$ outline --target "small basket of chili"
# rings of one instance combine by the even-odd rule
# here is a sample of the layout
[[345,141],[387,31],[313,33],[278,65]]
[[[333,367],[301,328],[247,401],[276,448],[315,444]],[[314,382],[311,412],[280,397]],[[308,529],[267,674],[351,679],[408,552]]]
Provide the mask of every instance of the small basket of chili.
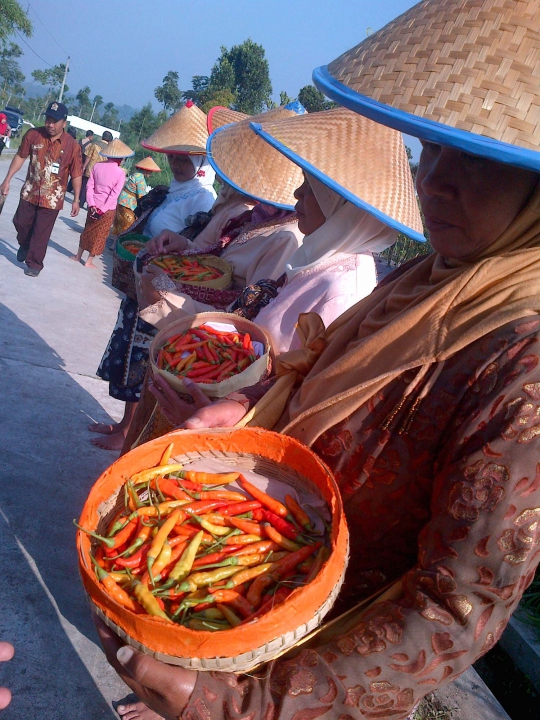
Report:
[[148,259],[148,264],[152,264],[160,268],[175,281],[179,283],[220,290],[228,289],[232,283],[233,266],[220,257],[208,254],[200,255],[162,255]]
[[[78,525],[77,544],[82,581],[94,610],[125,642],[165,662],[197,670],[245,672],[280,655],[318,627],[336,599],[344,577],[348,555],[348,533],[339,491],[328,468],[306,446],[291,438],[255,427],[235,430],[177,431],[145,444],[121,457],[97,480],[85,504]],[[213,473],[189,470],[202,462],[218,462],[225,472]],[[267,478],[268,486],[264,491],[243,476]],[[304,512],[315,504],[319,523]]]
[[187,317],[170,324],[156,335],[150,347],[150,360],[153,372],[164,377],[176,392],[186,393],[183,380],[188,378],[194,381],[204,393],[213,398],[223,397],[244,387],[249,387],[260,381],[269,370],[271,363],[271,351],[269,337],[255,323],[234,314],[209,312]]
[[146,244],[150,239],[150,237],[136,233],[129,233],[117,239],[113,256],[112,286],[118,290],[124,293],[131,299],[137,299],[135,277],[133,267],[133,263],[138,253]]

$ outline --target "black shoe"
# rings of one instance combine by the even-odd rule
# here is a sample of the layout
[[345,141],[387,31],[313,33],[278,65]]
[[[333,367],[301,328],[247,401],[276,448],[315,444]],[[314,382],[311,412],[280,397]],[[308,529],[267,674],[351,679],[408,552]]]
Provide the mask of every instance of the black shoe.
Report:
[[17,261],[21,262],[25,262],[28,252],[28,247],[20,246],[17,252]]
[[36,277],[40,274],[40,270],[34,268],[28,267],[24,270],[24,274],[31,277]]

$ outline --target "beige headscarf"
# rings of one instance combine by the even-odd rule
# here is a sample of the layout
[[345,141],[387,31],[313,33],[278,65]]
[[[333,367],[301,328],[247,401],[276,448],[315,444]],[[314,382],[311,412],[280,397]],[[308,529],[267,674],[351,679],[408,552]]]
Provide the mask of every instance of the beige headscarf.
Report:
[[540,185],[526,207],[503,233],[473,262],[453,262],[451,268],[437,252],[430,255],[395,280],[379,288],[339,318],[323,334],[319,317],[307,314],[298,319],[300,332],[306,339],[306,351],[303,356],[286,353],[278,357],[278,373],[293,369],[304,375],[308,365],[311,369],[278,425],[282,431],[310,445],[325,431],[350,415],[390,382],[408,370],[416,368],[418,372],[410,390],[416,385],[434,363],[441,363],[476,340],[514,320],[540,314]]
[[297,274],[318,265],[326,259],[339,253],[352,254],[379,252],[393,244],[397,238],[398,232],[382,222],[366,211],[351,203],[313,176],[306,173],[306,177],[326,219],[323,225],[305,238],[302,244],[291,257],[286,266],[286,270],[289,281]]
[[211,209],[212,217],[209,223],[199,234],[196,239],[196,245],[201,248],[209,247],[213,245],[220,239],[223,229],[230,220],[240,215],[254,206],[256,202],[250,198],[238,192],[228,184],[224,183]]

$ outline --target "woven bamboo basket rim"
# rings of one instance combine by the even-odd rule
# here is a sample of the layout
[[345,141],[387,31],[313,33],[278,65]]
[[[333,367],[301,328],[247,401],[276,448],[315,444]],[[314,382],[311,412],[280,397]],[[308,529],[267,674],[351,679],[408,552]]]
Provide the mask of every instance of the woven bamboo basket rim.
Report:
[[341,107],[335,109],[288,118],[273,122],[253,123],[252,127],[261,137],[307,172],[313,174],[330,188],[398,230],[424,241],[423,228],[410,167],[401,133]]
[[222,126],[250,118],[248,114],[241,112],[222,106],[215,106],[209,110],[207,117],[207,125],[208,133],[210,134]]
[[[173,275],[169,276],[174,280],[177,280],[183,284],[190,285],[197,287],[206,287],[213,288],[216,281],[222,282],[227,281],[226,287],[220,287],[217,289],[228,289],[232,283],[233,267],[230,263],[223,258],[208,254],[201,253],[200,255],[190,255],[188,259],[197,259],[201,265],[214,268],[220,271],[222,275],[214,281],[192,281],[174,277]],[[179,256],[163,254],[159,256],[154,256],[149,259],[147,264],[153,264],[153,260],[157,259],[157,257],[182,257],[182,255]]]
[[503,0],[447,0],[443,3],[424,0],[329,64],[314,71],[314,83],[328,95],[343,105],[405,132],[431,141],[445,143],[499,161],[540,170],[540,115],[537,110],[540,100],[538,38],[540,34],[540,3],[536,0],[529,2],[507,2]]
[[283,108],[276,108],[251,118],[218,128],[208,139],[207,148],[208,160],[218,175],[236,190],[264,203],[287,209],[293,209],[296,202],[294,192],[303,182],[302,170],[294,163],[257,136],[250,126],[251,122],[262,122],[297,116],[296,111]]
[[259,380],[266,371],[273,359],[273,353],[270,338],[264,330],[253,322],[235,314],[215,311],[185,317],[173,322],[158,332],[152,341],[149,351],[149,356],[151,368],[154,374],[159,374],[178,392],[182,392],[183,388],[182,378],[159,368],[157,364],[157,354],[167,339],[184,330],[213,322],[233,324],[240,332],[248,332],[253,339],[264,344],[265,353],[239,373],[219,383],[211,384],[197,383],[197,387],[210,397],[223,397],[234,391],[244,387],[249,387]]
[[206,114],[194,104],[189,106],[186,104],[157,129],[151,136],[141,142],[142,147],[157,152],[172,154],[204,154],[208,137]]
[[[327,501],[332,519],[331,544],[332,556],[325,564],[312,584],[295,590],[284,602],[254,623],[241,626],[245,641],[251,645],[253,637],[263,627],[264,638],[259,644],[233,656],[198,653],[197,657],[165,653],[132,637],[106,610],[117,605],[95,579],[85,547],[89,549],[94,543],[79,531],[77,539],[80,569],[87,594],[95,612],[127,643],[139,650],[167,663],[202,671],[218,670],[241,673],[252,669],[279,656],[317,628],[336,600],[344,578],[348,557],[348,538],[339,491],[332,480],[334,491],[331,503]],[[175,460],[187,464],[200,459],[217,458],[224,463],[245,470],[254,470],[274,479],[285,482],[300,491],[308,489],[323,498],[321,490],[297,470],[258,453],[211,450],[190,450],[183,453],[172,452]],[[184,649],[189,649],[189,638],[205,636],[224,641],[218,646],[230,647],[232,634],[237,635],[239,628],[212,633],[191,630],[178,625],[171,626],[158,619],[135,615],[146,627],[166,627],[169,634],[175,632],[175,641],[184,643]],[[119,484],[114,493],[98,507],[99,518],[96,528],[99,533],[123,503]],[[296,624],[299,612],[306,615],[305,610],[311,585],[315,582],[325,589],[326,597],[310,615]],[[279,635],[272,632],[272,612],[279,613],[280,620],[287,614],[287,625]],[[178,435],[176,431],[146,445],[165,446]],[[235,431],[235,433],[268,432],[257,429]],[[90,596],[88,582],[99,597]],[[337,567],[330,563],[331,558],[338,563]],[[202,434],[187,430],[197,437]],[[134,615],[128,611],[122,610],[127,616]],[[340,556],[335,555],[340,548]],[[323,462],[317,461],[324,468]]]

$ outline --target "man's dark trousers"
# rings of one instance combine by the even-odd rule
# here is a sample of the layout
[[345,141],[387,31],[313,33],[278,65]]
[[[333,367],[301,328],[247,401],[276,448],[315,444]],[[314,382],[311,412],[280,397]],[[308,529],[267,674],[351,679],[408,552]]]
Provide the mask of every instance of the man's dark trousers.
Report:
[[20,246],[27,249],[26,263],[28,267],[39,271],[43,269],[43,260],[47,251],[47,247],[59,210],[40,207],[21,199],[13,219],[13,223],[17,231],[17,239]]

